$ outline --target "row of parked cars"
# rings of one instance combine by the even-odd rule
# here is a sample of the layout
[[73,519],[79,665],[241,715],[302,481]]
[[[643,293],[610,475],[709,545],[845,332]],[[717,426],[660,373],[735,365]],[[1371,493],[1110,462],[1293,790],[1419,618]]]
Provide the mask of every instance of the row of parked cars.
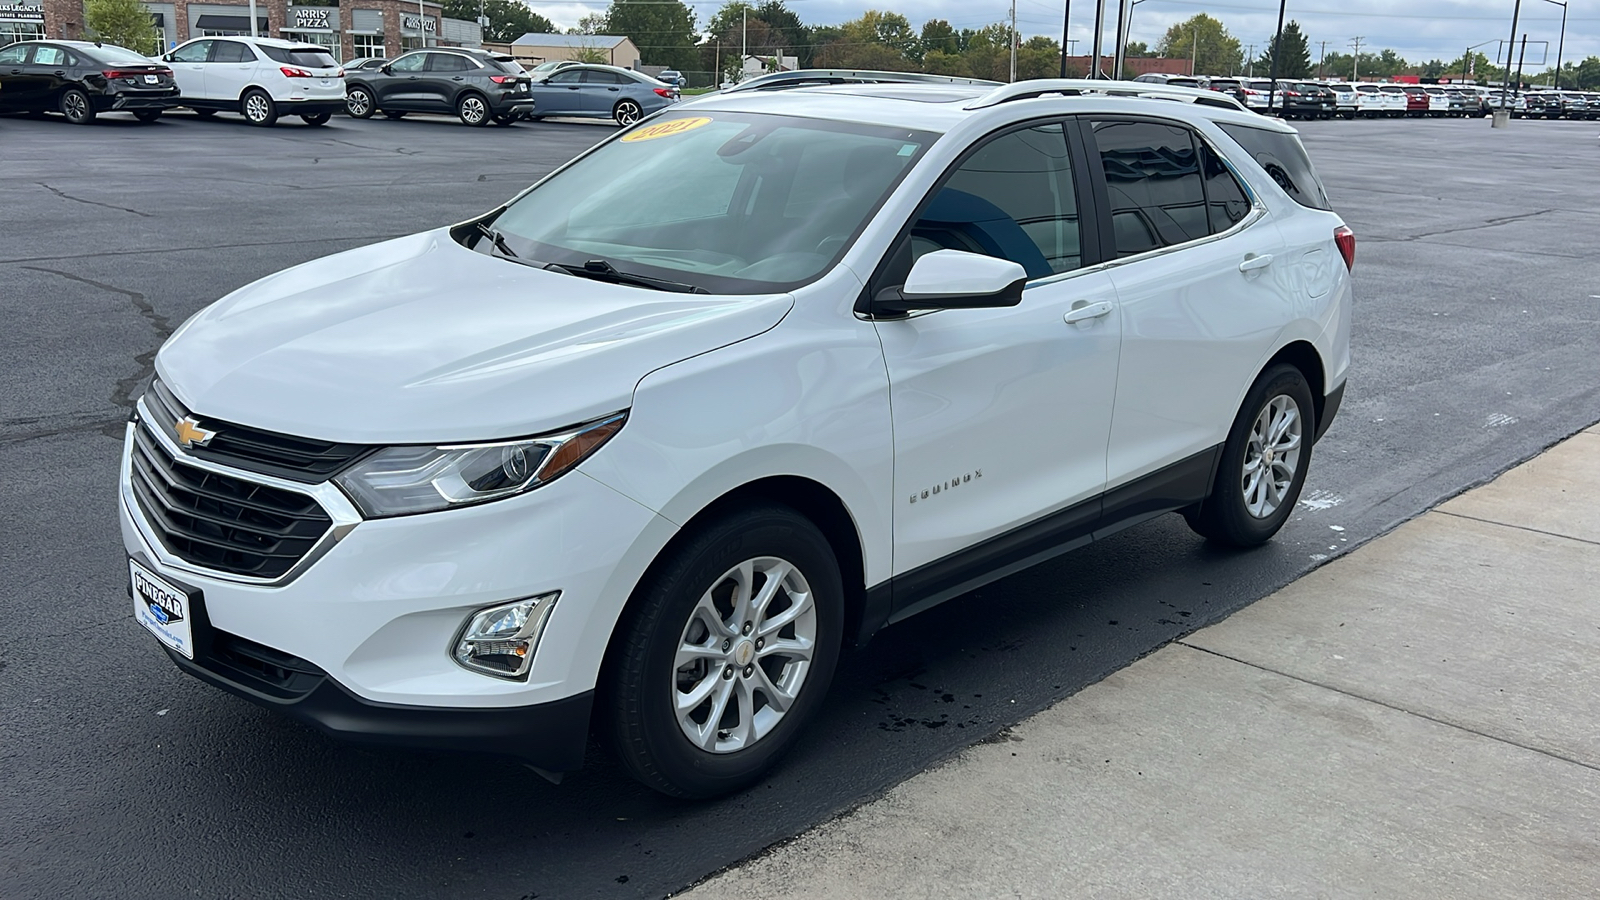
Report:
[[24,41],[0,48],[0,112],[61,113],[70,123],[87,124],[104,112],[129,112],[142,121],[154,121],[170,108],[185,107],[206,118],[221,112],[238,113],[253,125],[271,125],[286,116],[299,116],[307,125],[322,125],[341,112],[362,119],[378,114],[397,120],[410,113],[454,113],[465,125],[508,124],[547,116],[606,117],[626,126],[680,98],[679,88],[634,71],[611,66],[571,64],[527,71],[511,57],[468,48],[425,48],[390,59],[365,59],[343,66],[322,47],[280,39],[233,36],[197,38],[155,59],[114,45],[77,41]]
[[1139,76],[1136,80],[1180,87],[1200,88],[1227,93],[1252,110],[1291,118],[1426,117],[1483,117],[1504,105],[1517,117],[1585,119],[1600,118],[1600,92],[1537,90],[1508,94],[1499,88],[1473,85],[1435,85],[1358,82],[1298,82],[1279,80],[1275,96],[1271,80],[1233,77],[1171,76],[1151,74]]

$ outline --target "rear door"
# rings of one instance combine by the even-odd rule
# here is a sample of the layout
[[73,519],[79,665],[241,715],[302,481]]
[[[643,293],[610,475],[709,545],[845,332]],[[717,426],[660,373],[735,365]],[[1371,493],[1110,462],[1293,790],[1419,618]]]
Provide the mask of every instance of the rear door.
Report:
[[421,81],[422,88],[420,101],[426,108],[436,111],[453,111],[457,95],[467,84],[469,76],[478,68],[475,63],[462,54],[433,52],[428,54],[428,62]]
[[[1286,274],[1281,238],[1218,153],[1188,126],[1168,119],[1090,116],[1086,130],[1097,152],[1091,156],[1106,190],[1112,242],[1120,262],[1109,270],[1121,307],[1123,330],[1115,409],[1108,450],[1108,477],[1111,490],[1164,469],[1173,477],[1152,480],[1177,492],[1203,490],[1210,476],[1210,453],[1223,442],[1257,367],[1292,314],[1278,286]],[[1148,501],[1190,502],[1198,497],[1144,497]]]
[[[257,82],[257,56],[252,47],[242,41],[217,39],[213,41],[212,55],[206,69],[206,82],[208,95],[213,99],[226,102],[239,100],[246,88]],[[279,79],[271,79],[275,84]]]
[[580,91],[582,112],[589,114],[609,115],[621,95],[624,77],[618,73],[599,69],[592,69],[583,71],[583,80]]

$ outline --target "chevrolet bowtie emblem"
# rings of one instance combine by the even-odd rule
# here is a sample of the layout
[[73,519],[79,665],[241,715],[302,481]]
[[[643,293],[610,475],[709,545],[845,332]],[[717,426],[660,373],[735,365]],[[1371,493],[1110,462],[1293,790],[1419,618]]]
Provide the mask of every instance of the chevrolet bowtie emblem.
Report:
[[177,441],[181,446],[186,447],[197,445],[204,446],[215,436],[216,432],[199,427],[198,422],[191,417],[187,417],[175,423],[174,429]]

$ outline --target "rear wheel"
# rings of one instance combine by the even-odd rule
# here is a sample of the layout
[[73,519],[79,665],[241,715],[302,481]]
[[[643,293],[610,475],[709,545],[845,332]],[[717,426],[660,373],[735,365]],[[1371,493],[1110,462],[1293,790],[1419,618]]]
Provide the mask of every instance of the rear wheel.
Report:
[[1296,367],[1281,363],[1264,372],[1247,395],[1223,449],[1211,495],[1199,505],[1184,510],[1185,519],[1193,530],[1212,541],[1238,547],[1256,546],[1272,538],[1285,523],[1297,503],[1310,461],[1311,445],[1315,432],[1313,397],[1303,374]]
[[487,100],[480,95],[468,93],[462,96],[457,105],[458,116],[462,123],[471,126],[484,126],[490,121],[490,114]]
[[658,791],[677,797],[703,798],[735,791],[755,783],[797,738],[824,698],[838,658],[843,624],[843,591],[838,564],[829,544],[813,523],[786,506],[762,505],[729,514],[701,528],[668,552],[641,587],[620,626],[608,660],[607,694],[603,710],[617,754],[632,775]]
[[241,113],[250,124],[260,126],[269,126],[274,125],[279,115],[271,98],[266,92],[259,89],[251,89],[244,94],[240,102]]
[[156,121],[162,116],[162,110],[158,109],[150,109],[148,110],[136,110],[133,114],[138,121],[147,123]]
[[306,124],[312,126],[320,126],[326,124],[331,118],[331,114],[327,113],[300,116]]
[[625,127],[633,124],[643,117],[642,107],[636,102],[632,100],[623,100],[618,102],[614,108],[613,117],[618,124]]
[[346,102],[348,114],[352,117],[360,119],[370,118],[376,110],[371,94],[363,87],[353,87],[348,91]]
[[88,96],[85,92],[77,88],[70,88],[63,93],[59,102],[59,108],[68,121],[74,124],[86,125],[92,123],[96,117],[96,113]]

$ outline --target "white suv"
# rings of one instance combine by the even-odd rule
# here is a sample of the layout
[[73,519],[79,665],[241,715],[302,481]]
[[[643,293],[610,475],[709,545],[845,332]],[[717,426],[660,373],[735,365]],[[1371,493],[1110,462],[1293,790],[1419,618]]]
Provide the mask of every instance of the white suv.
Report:
[[128,426],[119,505],[137,618],[188,673],[350,739],[511,754],[552,775],[579,768],[590,727],[607,736],[635,776],[674,796],[709,796],[751,784],[798,735],[822,701],[842,649],[943,600],[1170,510],[1222,545],[1266,542],[1291,514],[1319,438],[1339,407],[1349,363],[1354,238],[1333,211],[1294,131],[1203,92],[1157,87],[1159,99],[1098,94],[1148,85],[1036,81],[1006,86],[883,84],[740,93],[673,107],[601,143],[504,205],[472,220],[312,261],[239,289],[187,321],[156,356],[157,378]]
[[171,65],[185,105],[206,118],[219,111],[238,112],[254,125],[273,125],[281,115],[299,115],[309,125],[321,125],[345,108],[344,71],[325,48],[281,39],[245,37],[210,37],[191,40],[160,57]]

